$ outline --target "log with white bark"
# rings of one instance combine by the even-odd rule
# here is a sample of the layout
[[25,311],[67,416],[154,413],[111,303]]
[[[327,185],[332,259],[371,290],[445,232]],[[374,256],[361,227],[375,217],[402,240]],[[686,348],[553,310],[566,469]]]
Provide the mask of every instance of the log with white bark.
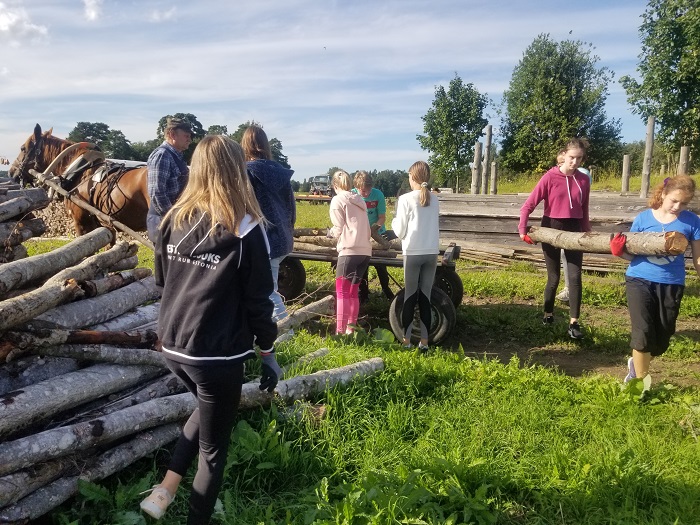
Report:
[[162,367],[126,366],[110,364],[96,364],[96,365],[28,386],[20,391],[10,393],[0,397],[0,438],[13,434],[66,410],[96,398],[106,396],[147,380],[163,373]]
[[[549,244],[557,248],[575,250],[591,253],[611,253],[609,243],[613,235],[609,233],[589,232],[570,232],[544,227],[530,227],[528,234],[532,240]],[[625,232],[627,252],[633,255],[678,255],[684,253],[688,245],[688,240],[680,232]]]
[[[327,255],[333,257],[337,257],[338,255],[337,249],[306,242],[300,242],[294,241],[294,252],[310,253]],[[382,250],[373,248],[372,253],[373,257],[396,258],[399,252],[392,250]]]
[[[302,246],[312,245],[320,247],[336,249],[337,243],[337,239],[320,236],[299,236],[294,239],[294,245],[304,245]],[[372,244],[373,254],[377,250],[382,250],[388,252],[390,252],[394,250],[393,246],[390,241],[386,240],[377,233],[373,231],[371,246]],[[401,249],[401,245],[399,241],[398,248],[399,252]],[[379,242],[376,238],[380,240]]]
[[104,295],[62,305],[35,317],[36,320],[47,322],[59,327],[70,329],[77,329],[104,322],[114,318],[128,311],[137,306],[160,297],[160,291],[155,285],[154,277],[149,277],[133,283]]
[[[196,408],[196,399],[189,392],[152,400],[101,417],[75,424],[44,431],[36,434],[0,444],[0,476],[4,476],[38,463],[53,460],[93,448],[151,428],[187,418]],[[0,492],[2,491],[2,481],[0,477]]]
[[0,223],[0,242],[3,242],[17,232],[21,232],[27,230],[31,232],[36,237],[43,235],[46,230],[45,222],[41,219],[36,218],[26,220],[18,221],[4,222]]
[[0,477],[0,508],[10,505],[38,489],[53,481],[66,473],[70,469],[75,467],[75,460],[72,458],[64,458],[59,460],[49,461],[22,471],[13,472]]
[[17,288],[24,284],[55,274],[65,268],[73,265],[110,243],[112,239],[112,232],[106,228],[99,228],[65,245],[50,252],[0,266],[0,295],[12,289]]
[[144,279],[152,275],[152,271],[147,268],[135,268],[133,270],[112,274],[100,279],[84,281],[78,283],[85,293],[85,297],[89,298],[104,294],[123,287],[134,282]]
[[[0,301],[0,332],[30,321],[45,312],[65,303],[73,300],[82,295],[83,291],[73,279],[64,282],[48,284],[30,292],[14,297]],[[0,342],[0,350],[4,346]]]
[[79,488],[78,483],[80,479],[87,481],[97,481],[105,478],[121,470],[177,438],[180,434],[180,425],[171,423],[137,435],[135,438],[100,455],[89,468],[83,470],[79,476],[63,477],[37,490],[13,505],[0,510],[0,523],[26,523],[30,520],[35,520],[63,503],[76,494]]
[[[10,473],[39,462],[54,459],[109,442],[157,425],[186,418],[193,412],[197,404],[191,393],[186,393],[154,399],[110,414],[73,425],[61,427],[0,444],[0,474]],[[330,370],[325,370],[280,381],[275,392],[287,403],[293,402],[341,384],[347,384],[358,377],[365,377],[383,370],[384,365],[381,357]],[[240,408],[244,409],[270,405],[275,395],[260,390],[258,381],[243,384]]]
[[303,356],[296,361],[282,368],[282,377],[287,375],[292,371],[304,365],[309,363],[314,360],[323,357],[329,353],[328,348],[324,347]]
[[312,236],[316,237],[319,236],[323,236],[323,237],[327,236],[328,230],[327,228],[318,229],[316,228],[295,228],[293,232],[294,237]]
[[51,202],[45,194],[46,199],[36,200],[31,196],[21,196],[10,199],[4,202],[0,203],[0,223],[17,217],[20,217],[31,211],[45,208]]
[[[106,274],[107,269],[126,257],[130,257],[137,252],[138,248],[136,244],[124,241],[120,241],[106,251],[99,253],[95,253],[76,265],[68,267],[48,278],[45,282],[60,282],[67,279],[75,279],[80,281],[93,279],[98,276],[102,276]],[[82,236],[68,244],[70,245],[85,236]]]
[[19,188],[11,189],[9,187],[4,199],[5,200],[13,199],[19,197],[25,197],[33,201],[40,202],[48,201],[50,199],[46,191],[42,188]]
[[32,348],[32,351],[39,354],[56,357],[64,357],[76,359],[83,361],[105,362],[123,365],[156,366],[166,368],[165,360],[162,353],[152,350],[141,348],[124,348],[119,346],[103,344],[99,345],[73,344],[64,344],[40,349]]
[[13,246],[0,250],[0,263],[5,264],[12,262],[19,261],[27,258],[28,254],[27,250],[25,246],[21,244]]
[[107,269],[110,273],[119,272],[136,268],[139,263],[138,255],[132,255],[134,256],[127,257],[118,262],[114,265]]
[[295,310],[291,311],[287,317],[277,323],[278,333],[281,333],[301,324],[306,321],[314,317],[333,315],[335,312],[335,298],[331,294],[326,297]]
[[0,396],[5,394],[48,379],[57,376],[77,370],[79,367],[77,360],[64,358],[28,356],[4,365],[0,367]]
[[145,305],[138,306],[134,310],[119,316],[106,322],[90,325],[88,328],[92,330],[118,331],[123,331],[143,328],[157,324],[160,306],[160,301]]

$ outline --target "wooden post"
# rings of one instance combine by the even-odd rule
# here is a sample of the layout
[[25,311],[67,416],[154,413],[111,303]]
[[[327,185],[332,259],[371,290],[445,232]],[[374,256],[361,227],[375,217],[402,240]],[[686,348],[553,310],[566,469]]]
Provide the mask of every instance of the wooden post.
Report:
[[623,157],[622,174],[622,183],[621,192],[624,193],[629,192],[630,165],[630,155],[626,153]]
[[484,152],[481,169],[482,176],[481,185],[481,193],[485,195],[488,193],[489,180],[487,176],[489,163],[490,163],[491,157],[492,129],[492,125],[488,125],[486,128],[486,136],[485,141]]
[[650,177],[654,136],[655,116],[649,116],[647,124],[646,139],[644,158],[643,162],[642,181],[640,195],[640,197],[645,198],[648,196],[650,181]]
[[492,195],[496,195],[497,193],[497,173],[496,162],[492,160],[491,165],[491,173],[490,171],[491,183],[490,194]]
[[481,165],[482,143],[477,141],[474,148],[474,157],[472,170],[472,174],[471,189],[470,187],[471,194],[478,194],[480,187]]
[[689,151],[689,146],[682,146],[680,150],[679,165],[678,163],[677,175],[688,175]]

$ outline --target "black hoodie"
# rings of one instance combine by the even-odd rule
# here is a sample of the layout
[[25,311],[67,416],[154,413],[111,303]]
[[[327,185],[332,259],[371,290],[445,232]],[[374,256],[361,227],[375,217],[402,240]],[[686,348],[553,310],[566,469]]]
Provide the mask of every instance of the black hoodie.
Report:
[[156,243],[155,272],[156,285],[163,287],[158,324],[158,331],[164,355],[168,358],[181,363],[193,365],[215,365],[236,360],[244,360],[255,356],[253,343],[266,350],[272,348],[277,334],[276,324],[272,320],[273,304],[270,298],[273,288],[266,234],[261,226],[247,215],[240,223],[238,236],[218,225],[214,233],[209,235],[211,224],[209,216],[202,216],[181,230],[173,231],[170,217],[161,225]]

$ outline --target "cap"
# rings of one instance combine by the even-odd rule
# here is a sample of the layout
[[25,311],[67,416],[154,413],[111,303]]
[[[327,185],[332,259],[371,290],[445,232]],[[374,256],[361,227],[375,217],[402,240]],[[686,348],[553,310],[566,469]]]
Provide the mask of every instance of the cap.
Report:
[[190,123],[183,119],[173,117],[167,119],[165,130],[167,132],[171,130],[179,129],[191,134],[192,134],[192,131]]

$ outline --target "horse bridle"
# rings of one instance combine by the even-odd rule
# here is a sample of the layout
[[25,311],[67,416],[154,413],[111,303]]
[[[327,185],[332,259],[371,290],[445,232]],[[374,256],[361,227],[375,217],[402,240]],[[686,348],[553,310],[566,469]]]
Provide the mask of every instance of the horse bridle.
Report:
[[38,170],[39,160],[42,151],[44,138],[41,134],[29,149],[20,163],[18,167],[19,179],[23,183],[33,180],[25,169],[26,167],[28,170],[28,164],[33,163],[30,167],[35,170]]

